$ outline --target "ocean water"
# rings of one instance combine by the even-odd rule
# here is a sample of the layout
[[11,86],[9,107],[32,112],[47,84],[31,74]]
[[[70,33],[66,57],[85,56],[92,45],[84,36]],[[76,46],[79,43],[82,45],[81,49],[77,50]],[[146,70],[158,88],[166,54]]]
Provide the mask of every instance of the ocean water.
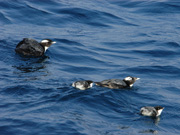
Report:
[[[180,0],[85,0],[0,0],[0,108],[0,135],[136,135],[147,134],[170,135],[180,135],[180,117],[179,113],[180,109],[180,36]],[[86,80],[101,81],[105,79],[116,78],[122,79],[128,75],[142,78],[134,84],[132,89],[126,89],[116,90],[94,86],[93,88],[83,91],[72,88],[71,83],[78,80]],[[48,38],[58,42],[51,46],[43,57],[37,58],[29,58],[20,56],[14,52],[16,45],[24,38],[32,38],[39,41]],[[160,117],[156,119],[139,115],[139,111],[142,106],[155,106],[157,105],[165,107]]]

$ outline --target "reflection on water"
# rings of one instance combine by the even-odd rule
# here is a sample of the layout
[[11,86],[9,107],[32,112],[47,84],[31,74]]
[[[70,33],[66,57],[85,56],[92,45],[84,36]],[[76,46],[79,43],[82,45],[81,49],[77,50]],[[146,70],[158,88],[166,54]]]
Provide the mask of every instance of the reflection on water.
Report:
[[154,117],[154,122],[157,126],[160,121],[160,117],[156,117],[155,119]]
[[11,66],[13,67],[23,72],[23,73],[34,72],[39,71],[37,70],[44,69],[46,67],[44,62],[46,62],[44,61],[50,57],[44,56],[43,56],[39,58],[25,57],[20,57],[20,64],[17,66]]
[[19,70],[20,70],[24,73],[35,72],[41,70],[39,69],[43,69],[46,67],[44,65],[40,66],[35,66],[35,67],[30,64],[31,65],[27,64],[29,65],[21,65],[17,67],[18,66],[12,66],[14,67]]
[[[19,59],[16,60],[19,60],[19,64],[17,65],[11,66],[16,69],[18,69],[13,72],[16,74],[18,74],[19,77],[28,77],[25,79],[30,80],[35,80],[42,76],[47,76],[49,73],[47,68],[46,67],[46,61],[50,58],[47,56],[43,56],[38,58],[26,57],[22,56],[18,56]],[[23,74],[26,73],[32,73],[28,75],[29,74]]]
[[157,130],[147,129],[149,130],[145,130],[138,132],[141,133],[145,133],[158,134],[158,131]]
[[153,117],[145,116],[141,116],[143,117],[142,120],[147,124],[149,124],[147,125],[154,123],[157,127],[160,121],[160,117]]

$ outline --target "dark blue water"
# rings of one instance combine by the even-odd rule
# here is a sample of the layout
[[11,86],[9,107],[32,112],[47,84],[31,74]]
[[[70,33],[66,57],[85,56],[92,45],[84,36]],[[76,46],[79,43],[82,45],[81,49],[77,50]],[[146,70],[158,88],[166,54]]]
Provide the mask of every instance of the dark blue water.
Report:
[[[120,135],[153,134],[164,135],[180,135],[180,118],[179,114],[180,108],[180,35],[180,4],[179,0],[128,0],[102,0],[46,0],[42,1],[28,0],[0,0],[0,92],[0,135]],[[95,86],[91,89],[83,91],[75,89],[70,86],[72,82],[83,79],[87,79],[95,81],[100,81],[105,79],[116,78],[122,79],[129,75],[142,78],[137,81],[132,89],[114,90]],[[44,57],[38,58],[28,58],[19,56],[14,50],[18,42],[26,37],[35,39],[39,41],[48,38],[58,42],[51,46]],[[165,107],[160,118],[156,119],[141,116],[137,113],[142,106],[154,106],[160,105]]]

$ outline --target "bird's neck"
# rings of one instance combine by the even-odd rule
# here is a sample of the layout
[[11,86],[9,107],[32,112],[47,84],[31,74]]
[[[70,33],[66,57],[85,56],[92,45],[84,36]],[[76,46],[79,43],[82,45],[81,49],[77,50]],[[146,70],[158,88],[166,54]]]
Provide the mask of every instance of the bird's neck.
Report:
[[46,51],[49,47],[46,46],[44,47],[45,51],[46,53]]

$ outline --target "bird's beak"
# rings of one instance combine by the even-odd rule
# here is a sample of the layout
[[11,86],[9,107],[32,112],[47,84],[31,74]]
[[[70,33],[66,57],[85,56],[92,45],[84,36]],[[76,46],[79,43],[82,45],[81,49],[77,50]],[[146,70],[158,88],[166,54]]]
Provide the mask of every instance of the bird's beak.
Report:
[[55,44],[57,42],[53,41],[52,44]]
[[136,80],[139,80],[141,78],[136,78]]

